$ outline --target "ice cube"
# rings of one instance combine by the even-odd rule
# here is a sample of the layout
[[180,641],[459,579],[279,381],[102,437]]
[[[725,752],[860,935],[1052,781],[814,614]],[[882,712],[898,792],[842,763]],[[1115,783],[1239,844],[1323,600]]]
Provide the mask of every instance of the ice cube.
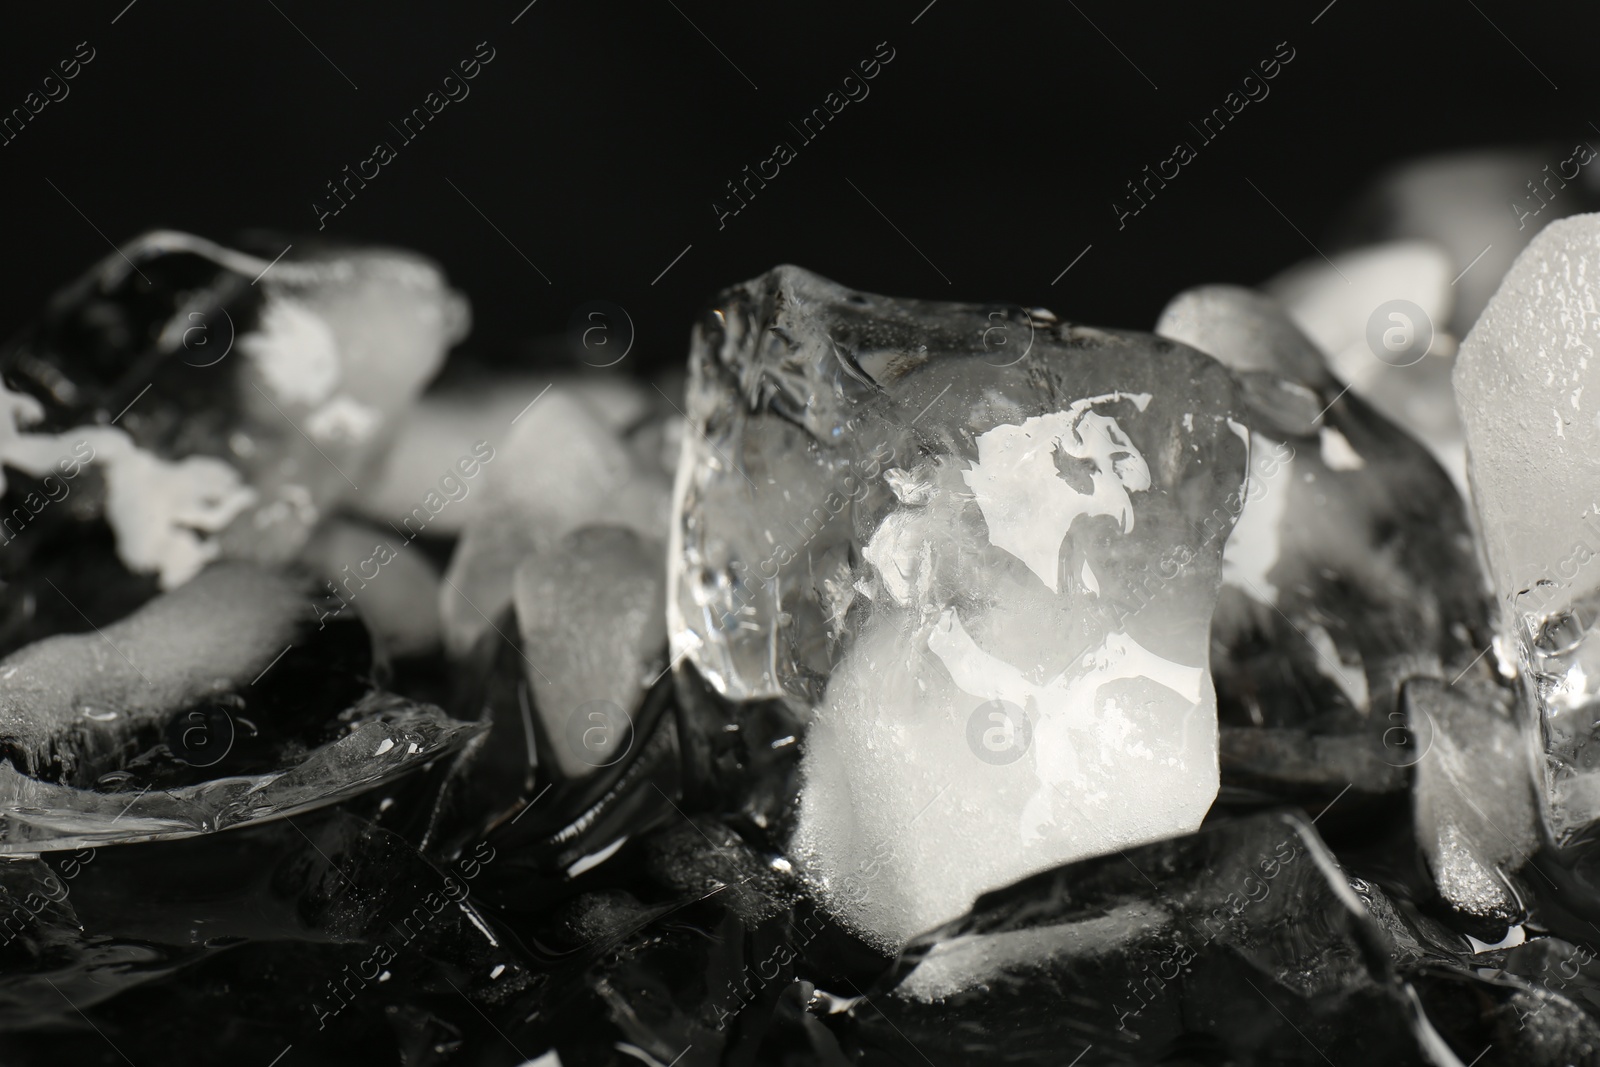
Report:
[[1157,330],[1209,353],[1240,373],[1253,439],[1252,469],[1241,515],[1224,552],[1224,588],[1213,625],[1213,666],[1217,684],[1225,779],[1286,796],[1337,793],[1349,784],[1372,794],[1403,789],[1406,768],[1415,762],[1398,705],[1399,688],[1410,676],[1453,677],[1476,661],[1489,636],[1488,605],[1479,593],[1477,564],[1463,506],[1450,481],[1423,448],[1338,382],[1314,346],[1269,296],[1234,286],[1204,286],[1176,296],[1162,314]]
[[1462,915],[1485,925],[1481,931],[1496,941],[1507,926],[1523,919],[1527,908],[1511,876],[1529,860],[1537,846],[1532,768],[1524,738],[1518,729],[1509,694],[1491,682],[1462,681],[1452,687],[1436,680],[1418,679],[1405,688],[1406,715],[1413,734],[1428,746],[1416,759],[1413,798],[1415,831],[1441,896]]
[[662,472],[645,467],[588,403],[560,389],[551,389],[521,415],[494,450],[492,462],[484,466],[481,509],[460,538],[446,575],[440,603],[446,649],[454,656],[463,657],[512,599],[512,575],[529,554],[552,550],[563,535],[590,524],[615,524],[649,537],[663,537],[670,491]]
[[124,792],[87,789],[38,780],[16,771],[10,763],[0,763],[0,854],[26,854],[114,844],[187,838],[310,811],[345,800],[416,771],[455,751],[481,731],[480,725],[451,719],[435,706],[419,704],[391,694],[373,693],[342,711],[343,727],[334,739],[307,752],[302,747],[297,762],[259,773],[230,775],[174,788],[137,790],[131,798]]
[[632,740],[631,724],[647,689],[665,669],[664,582],[665,544],[622,527],[588,526],[572,532],[548,550],[529,554],[516,569],[513,580],[513,602],[535,704],[553,748],[553,756],[563,774],[572,779],[619,760]]
[[439,709],[374,689],[371,636],[342,597],[307,576],[236,562],[214,564],[180,589],[157,597],[129,616],[89,633],[53,636],[25,647],[0,661],[0,818],[0,854],[194,835],[326,805],[404,774],[456,749],[482,727],[450,719]]
[[1600,365],[1590,367],[1600,336],[1600,310],[1593,282],[1600,269],[1600,213],[1554,221],[1539,234],[1517,260],[1464,342],[1454,379],[1470,453],[1472,486],[1508,650],[1517,647],[1531,678],[1525,689],[1543,756],[1543,813],[1559,843],[1600,817],[1600,776],[1593,769],[1600,734],[1595,725],[1600,703],[1600,642],[1593,638],[1600,611],[1600,497],[1594,472],[1600,451],[1599,385]]
[[77,766],[116,748],[134,732],[160,725],[167,716],[231,689],[246,687],[317,618],[306,581],[246,564],[217,564],[183,587],[155,599],[129,617],[92,633],[60,635],[31,644],[0,661],[0,737],[6,754],[24,773],[71,777]]
[[[695,330],[683,455],[678,468],[667,610],[674,651],[728,700],[780,699],[813,719],[804,741],[804,784],[793,848],[831,909],[866,938],[888,948],[965,908],[976,894],[1044,866],[1193,828],[1217,789],[1214,702],[1206,665],[1207,629],[1231,514],[1224,501],[1240,491],[1247,446],[1231,379],[1219,365],[1188,347],[1143,335],[1061,325],[1018,309],[891,299],[855,292],[791,266],[724,292]],[[993,353],[998,329],[1017,342],[1003,365]]]

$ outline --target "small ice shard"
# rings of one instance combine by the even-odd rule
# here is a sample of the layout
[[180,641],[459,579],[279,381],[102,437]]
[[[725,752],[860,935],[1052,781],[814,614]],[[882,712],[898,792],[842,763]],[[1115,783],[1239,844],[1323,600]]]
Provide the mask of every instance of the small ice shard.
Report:
[[619,526],[589,526],[574,531],[546,551],[531,553],[516,569],[512,585],[516,620],[528,666],[528,681],[557,765],[564,776],[576,779],[622,758],[633,739],[631,724],[648,688],[664,670],[664,544]]
[[[1217,791],[1214,703],[1206,667],[1207,631],[1231,518],[1223,501],[1241,491],[1247,444],[1229,374],[1199,352],[1155,337],[1040,322],[1013,309],[892,299],[855,292],[790,266],[724,292],[696,327],[669,558],[668,618],[674,653],[724,698],[753,708],[775,698],[807,718],[798,824],[790,847],[830,910],[865,938],[892,951],[918,930],[959,914],[978,893],[1054,864],[1194,828]],[[1032,339],[1023,357],[1004,368],[984,359],[997,322]]]
[[27,410],[10,401],[0,416],[0,462],[38,478],[39,465],[89,453],[105,487],[97,507],[78,510],[79,519],[105,517],[117,535],[116,551],[130,571],[159,573],[164,588],[176,587],[213,559],[291,560],[322,515],[355,492],[394,417],[411,401],[467,327],[467,306],[432,263],[407,253],[366,249],[253,256],[189,234],[157,230],[129,242],[54,299],[44,315],[0,356],[7,387],[32,402]]
[[375,689],[372,637],[346,601],[309,576],[239,562],[216,563],[179,589],[156,597],[127,617],[88,633],[53,636],[26,646],[0,662],[0,854],[189,836],[306,810],[347,798],[446,755],[483,729],[479,724],[451,720],[441,710]]
[[484,470],[480,509],[456,545],[440,596],[446,648],[454,657],[464,656],[513,598],[513,573],[529,554],[552,550],[564,535],[593,523],[622,526],[646,537],[661,538],[666,529],[669,487],[662,471],[646,467],[586,401],[554,387],[524,412],[500,443],[492,445],[493,462]]
[[1406,718],[1413,736],[1428,747],[1416,756],[1413,792],[1415,831],[1441,896],[1462,915],[1483,924],[1482,933],[1500,931],[1524,917],[1527,908],[1510,876],[1527,862],[1537,846],[1532,769],[1525,740],[1518,729],[1510,697],[1493,682],[1462,681],[1453,687],[1432,679],[1418,679],[1405,688]]
[[1213,661],[1221,722],[1224,777],[1232,784],[1290,795],[1306,790],[1330,796],[1352,782],[1369,794],[1401,789],[1413,758],[1397,725],[1399,687],[1412,676],[1453,678],[1477,661],[1488,639],[1488,605],[1479,591],[1477,561],[1463,505],[1450,480],[1423,447],[1342,386],[1314,346],[1270,297],[1240,287],[1214,285],[1188,290],[1169,302],[1156,331],[1206,351],[1239,373],[1251,425],[1252,463],[1247,493],[1229,504],[1241,513],[1224,553],[1224,586],[1213,624]]
[[1262,289],[1280,302],[1290,317],[1327,356],[1332,369],[1361,398],[1426,444],[1449,474],[1465,490],[1465,454],[1460,422],[1448,385],[1457,343],[1449,325],[1454,289],[1449,283],[1461,270],[1440,247],[1424,240],[1395,241],[1342,253],[1330,260],[1311,259],[1265,282]]
[[627,891],[608,887],[589,890],[542,915],[537,941],[557,956],[552,980],[539,985],[536,999],[506,1035],[523,1049],[553,1043],[567,1064],[619,1063],[618,1049],[628,1051],[627,1061],[684,1067],[739,1062],[839,1067],[848,1062],[824,1031],[823,1046],[832,1045],[832,1057],[807,1044],[804,1030],[822,1031],[803,1000],[784,1010],[808,945],[826,930],[798,898],[796,880],[773,861],[780,858],[756,849],[715,818],[670,816],[670,822],[629,845],[639,858]]
[[1524,689],[1543,760],[1542,814],[1560,845],[1600,816],[1600,774],[1593,769],[1600,695],[1600,643],[1593,636],[1600,614],[1600,485],[1594,476],[1600,451],[1600,389],[1595,351],[1600,342],[1600,307],[1593,282],[1600,273],[1600,213],[1562,219],[1545,228],[1519,257],[1464,343],[1454,379],[1470,451],[1473,492],[1507,642],[1518,649],[1531,681]]

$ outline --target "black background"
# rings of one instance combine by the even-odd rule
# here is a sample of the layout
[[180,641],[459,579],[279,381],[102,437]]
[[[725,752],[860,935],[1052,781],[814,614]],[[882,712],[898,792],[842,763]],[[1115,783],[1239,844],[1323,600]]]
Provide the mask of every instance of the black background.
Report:
[[[398,4],[256,0],[217,4],[117,0],[7,11],[0,47],[0,111],[10,111],[85,40],[97,58],[0,153],[8,285],[0,289],[0,334],[19,328],[51,291],[146,227],[176,227],[223,239],[257,226],[296,236],[315,230],[324,184],[389,140],[399,154],[327,227],[323,236],[410,246],[436,258],[473,301],[477,326],[467,347],[501,360],[526,355],[539,337],[562,333],[579,305],[600,298],[626,307],[639,332],[634,367],[682,360],[690,318],[718,289],[788,260],[869,292],[1042,304],[1076,321],[1147,329],[1170,294],[1201,281],[1253,282],[1315,251],[1361,186],[1386,164],[1431,151],[1483,144],[1570,143],[1592,132],[1597,6],[1477,0],[1406,4],[1351,0],[1243,4],[1003,3],[955,0],[763,5],[706,0]],[[1262,102],[1253,103],[1120,232],[1111,205],[1145,164],[1154,164],[1282,41],[1296,51]],[[886,40],[896,57],[812,144],[801,146],[789,129]],[[390,130],[483,41],[496,51],[493,63],[409,145]],[[800,155],[721,231],[711,205],[747,163],[755,167],[781,138]],[[1051,282],[1089,244],[1093,249],[1055,285]]]

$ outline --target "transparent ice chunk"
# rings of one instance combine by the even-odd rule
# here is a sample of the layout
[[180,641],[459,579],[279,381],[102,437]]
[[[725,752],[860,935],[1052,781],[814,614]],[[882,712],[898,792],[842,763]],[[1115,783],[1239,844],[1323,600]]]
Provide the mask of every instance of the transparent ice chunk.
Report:
[[449,719],[440,709],[387,694],[375,694],[346,711],[347,726],[338,738],[306,754],[301,763],[276,771],[214,779],[187,786],[125,793],[99,791],[40,781],[17,772],[9,763],[0,763],[0,855],[65,850],[102,845],[182,838],[276,818],[288,817],[344,800],[413,771],[455,750],[484,728],[478,724]]
[[1349,785],[1368,793],[1399,792],[1416,757],[1398,701],[1400,688],[1411,677],[1453,678],[1482,663],[1491,628],[1463,503],[1449,479],[1425,449],[1338,381],[1316,348],[1270,297],[1241,287],[1212,285],[1180,293],[1164,310],[1156,330],[1211,354],[1239,373],[1254,444],[1249,485],[1224,556],[1224,587],[1214,621],[1213,664],[1221,717],[1224,776],[1231,784],[1303,800],[1328,799]]
[[986,1056],[1024,1064],[1161,1062],[1175,1049],[1204,1050],[1206,1061],[1237,1063],[1454,1063],[1450,1058],[1422,1054],[1436,1038],[1410,1005],[1386,961],[1383,938],[1314,828],[1298,815],[1263,814],[1209,824],[1199,832],[1056,868],[982,896],[966,916],[914,938],[888,975],[850,1010],[868,1050],[898,1054],[907,1044],[958,1054],[958,1062],[982,1062]]
[[[732,701],[781,700],[809,719],[794,851],[834,913],[868,939],[893,948],[916,931],[960,913],[979,892],[1060,862],[1195,827],[1217,791],[1214,703],[1206,667],[1207,630],[1232,516],[1224,502],[1241,490],[1247,443],[1229,375],[1198,351],[1153,337],[1056,324],[1045,312],[882,298],[852,291],[791,266],[725,292],[695,329],[683,455],[678,468],[667,602],[673,653]],[[1016,343],[1000,358],[996,330]]]

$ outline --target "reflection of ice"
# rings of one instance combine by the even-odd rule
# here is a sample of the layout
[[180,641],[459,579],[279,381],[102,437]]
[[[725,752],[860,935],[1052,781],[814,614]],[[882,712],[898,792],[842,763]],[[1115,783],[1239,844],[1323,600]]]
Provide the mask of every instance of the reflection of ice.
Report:
[[[1043,684],[1033,683],[1020,669],[977,646],[953,608],[945,608],[928,639],[929,649],[937,656],[958,688],[980,701],[1003,700],[1023,709],[1034,726],[1034,769],[1042,784],[1021,813],[1021,828],[1025,844],[1041,838],[1052,817],[1057,785],[1081,781],[1079,748],[1070,735],[1070,731],[1093,731],[1089,740],[1098,747],[1099,763],[1111,763],[1123,758],[1153,760],[1156,754],[1148,745],[1130,741],[1135,724],[1112,699],[1099,706],[1100,688],[1114,681],[1144,679],[1174,692],[1191,708],[1201,702],[1204,669],[1172,662],[1145,648],[1126,633],[1108,633],[1097,648],[1084,654]],[[1182,734],[1184,715],[1173,716],[1172,731]]]
[[[1019,425],[1000,425],[977,437],[978,462],[963,476],[987,522],[991,543],[1022,560],[1052,591],[1059,591],[1058,563],[1061,545],[1074,521],[1081,516],[1107,516],[1117,520],[1125,534],[1133,529],[1134,513],[1129,492],[1148,490],[1152,480],[1146,461],[1114,419],[1091,410],[1094,404],[1119,399],[1131,400],[1142,412],[1151,400],[1151,395],[1114,393],[1078,400],[1064,411],[1028,418]],[[1080,492],[1057,472],[1056,454],[1091,463],[1091,492]]]

